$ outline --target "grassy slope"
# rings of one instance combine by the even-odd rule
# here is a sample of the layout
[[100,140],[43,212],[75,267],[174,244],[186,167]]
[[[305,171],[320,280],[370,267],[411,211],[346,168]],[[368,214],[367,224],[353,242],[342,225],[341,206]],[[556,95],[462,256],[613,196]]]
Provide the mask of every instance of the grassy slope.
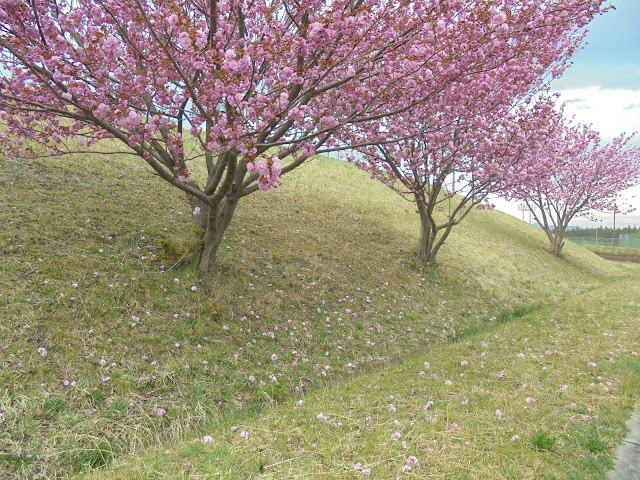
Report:
[[363,478],[367,468],[372,478],[400,478],[411,455],[417,459],[406,478],[455,479],[602,479],[611,462],[613,447],[623,439],[626,419],[633,408],[640,388],[640,357],[637,340],[640,335],[640,285],[635,277],[604,287],[526,316],[515,322],[493,326],[468,337],[463,341],[440,346],[364,376],[312,393],[298,403],[294,399],[250,418],[226,420],[202,430],[209,436],[166,445],[89,477],[95,480],[178,478],[264,479]]
[[613,246],[591,245],[586,245],[585,248],[597,254],[602,255],[617,257],[621,257],[623,259],[640,259],[640,249],[638,248],[617,247]]
[[[0,440],[0,477],[29,477],[37,472],[50,478],[108,462],[112,457],[147,444],[179,437],[205,420],[287,397],[287,392],[300,391],[372,367],[493,322],[492,318],[508,318],[517,305],[555,302],[602,285],[629,271],[628,267],[607,262],[581,248],[568,244],[566,260],[545,255],[546,242],[541,232],[499,212],[476,212],[458,228],[442,251],[438,266],[425,271],[415,264],[413,248],[417,238],[417,218],[411,206],[349,165],[319,158],[292,173],[278,190],[248,197],[239,208],[219,255],[223,270],[210,278],[198,278],[190,268],[175,266],[166,275],[153,257],[161,252],[157,239],[167,237],[175,244],[188,237],[189,220],[181,194],[166,187],[145,168],[126,158],[84,157],[59,160],[18,162],[0,159],[0,305],[4,320],[0,324],[0,409],[4,417]],[[38,355],[39,347],[48,349],[45,357]],[[157,416],[158,407],[168,412]]]

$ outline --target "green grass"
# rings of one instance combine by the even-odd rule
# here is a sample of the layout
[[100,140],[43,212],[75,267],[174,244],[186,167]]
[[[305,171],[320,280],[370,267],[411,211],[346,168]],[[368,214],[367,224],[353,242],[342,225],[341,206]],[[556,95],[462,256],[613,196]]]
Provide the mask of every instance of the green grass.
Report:
[[634,259],[640,259],[640,249],[636,248],[616,247],[612,246],[592,245],[586,245],[585,248],[597,254],[610,256],[627,258]]
[[532,436],[531,441],[533,447],[539,450],[543,450],[550,451],[552,450],[555,443],[555,439],[543,431],[538,431]]
[[[419,465],[413,465],[408,478],[459,479],[602,479],[611,465],[614,448],[626,434],[624,422],[633,408],[640,388],[640,357],[637,340],[640,335],[640,287],[636,277],[588,293],[554,306],[542,308],[513,321],[490,327],[467,337],[464,341],[447,344],[391,364],[370,373],[321,390],[265,410],[256,415],[211,423],[199,433],[203,436],[167,445],[117,463],[116,467],[89,475],[92,480],[175,478],[267,479],[286,478],[363,478],[362,469],[371,469],[371,478],[400,478],[410,456],[416,456]],[[205,435],[211,437],[211,443],[201,442]],[[629,294],[623,298],[617,294],[622,289]]]
[[197,276],[189,265],[176,264],[162,271],[160,259],[167,245],[192,244],[188,206],[180,193],[167,187],[146,168],[129,158],[88,156],[26,161],[0,159],[0,309],[0,409],[4,418],[0,432],[0,478],[56,477],[108,463],[121,455],[188,436],[205,423],[234,416],[239,418],[270,404],[372,370],[414,352],[421,352],[608,284],[634,270],[604,260],[580,247],[567,245],[564,260],[545,254],[546,240],[539,230],[498,212],[475,212],[453,232],[434,267],[425,270],[414,259],[419,224],[413,207],[348,164],[318,158],[293,172],[278,190],[252,195],[241,203],[219,253],[221,269],[210,277]]

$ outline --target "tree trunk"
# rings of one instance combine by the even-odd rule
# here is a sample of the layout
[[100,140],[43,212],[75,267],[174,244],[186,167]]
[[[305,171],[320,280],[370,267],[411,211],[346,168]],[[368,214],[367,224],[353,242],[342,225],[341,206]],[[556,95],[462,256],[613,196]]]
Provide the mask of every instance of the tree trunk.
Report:
[[417,253],[420,261],[426,265],[431,264],[435,258],[435,252],[432,250],[435,243],[436,231],[432,220],[429,215],[427,208],[419,199],[417,202],[418,211],[420,216],[420,235]]
[[202,238],[201,250],[198,257],[196,265],[197,270],[203,273],[208,273],[212,271],[216,263],[217,250],[222,240],[224,232],[220,229],[208,229]]
[[236,208],[238,199],[233,196],[227,196],[218,205],[210,206],[206,209],[206,217],[201,206],[201,214],[207,222],[199,221],[200,226],[205,223],[201,239],[201,249],[196,264],[196,269],[202,273],[209,273],[214,269],[216,262],[217,252],[226,231],[230,223]]
[[554,255],[558,257],[562,256],[561,255],[562,249],[564,245],[564,240],[563,236],[556,234],[551,241],[551,245],[549,251]]
[[[548,224],[545,217],[544,219],[544,224],[542,227],[550,243],[549,252],[557,257],[561,256],[562,249],[564,245],[564,238],[566,231],[566,227],[565,223],[562,218],[559,218],[557,224],[556,228],[552,229]],[[568,225],[568,220],[566,222]]]

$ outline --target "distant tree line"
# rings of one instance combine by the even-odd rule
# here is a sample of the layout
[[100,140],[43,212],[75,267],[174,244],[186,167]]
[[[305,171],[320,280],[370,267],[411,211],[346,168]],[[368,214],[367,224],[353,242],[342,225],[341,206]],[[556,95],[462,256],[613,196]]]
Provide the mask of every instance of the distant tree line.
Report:
[[567,236],[572,237],[591,237],[606,238],[614,238],[614,232],[616,238],[623,234],[640,235],[640,228],[635,225],[633,226],[628,226],[621,228],[616,228],[615,231],[612,227],[582,228],[571,229],[571,230],[567,232]]

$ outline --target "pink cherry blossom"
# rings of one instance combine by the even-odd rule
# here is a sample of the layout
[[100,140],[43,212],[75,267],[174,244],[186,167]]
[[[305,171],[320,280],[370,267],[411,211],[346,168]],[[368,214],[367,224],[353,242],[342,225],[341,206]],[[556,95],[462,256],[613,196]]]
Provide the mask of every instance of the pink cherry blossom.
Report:
[[589,126],[580,124],[574,124],[563,118],[563,108],[559,108],[549,125],[549,136],[536,153],[538,160],[546,169],[531,182],[520,184],[517,189],[510,193],[511,197],[524,200],[535,219],[545,232],[550,242],[549,251],[555,255],[561,255],[565,234],[570,221],[577,215],[583,215],[595,210],[628,213],[634,210],[633,206],[621,204],[618,193],[638,183],[637,173],[640,166],[640,147],[631,147],[632,135],[621,134],[605,145],[600,138],[600,135]]
[[[509,114],[512,106],[540,91],[548,78],[560,75],[581,43],[583,27],[606,8],[603,0],[558,0],[523,2],[515,0],[447,1],[445,9],[435,2],[365,2],[360,9],[345,0],[245,2],[218,0],[212,10],[192,1],[179,5],[169,0],[124,2],[85,0],[52,6],[46,2],[11,2],[0,13],[4,34],[0,54],[0,111],[7,133],[0,136],[3,155],[33,154],[24,138],[60,154],[70,151],[62,138],[77,136],[83,149],[97,148],[103,138],[115,139],[156,172],[158,178],[184,193],[193,213],[200,207],[202,213],[192,218],[203,230],[197,268],[208,272],[215,264],[218,248],[238,202],[248,195],[280,186],[281,178],[315,154],[357,148],[365,156],[361,166],[390,187],[406,181],[401,192],[410,192],[420,209],[439,207],[439,197],[428,198],[417,186],[425,179],[459,173],[471,192],[450,219],[457,223],[468,209],[482,203],[486,194],[527,176],[518,159],[518,142],[509,143],[507,135],[519,133]],[[192,178],[186,165],[201,162],[206,179]],[[444,191],[450,186],[438,183],[433,190]],[[482,184],[493,176],[500,181]],[[192,149],[188,136],[196,140]]]

